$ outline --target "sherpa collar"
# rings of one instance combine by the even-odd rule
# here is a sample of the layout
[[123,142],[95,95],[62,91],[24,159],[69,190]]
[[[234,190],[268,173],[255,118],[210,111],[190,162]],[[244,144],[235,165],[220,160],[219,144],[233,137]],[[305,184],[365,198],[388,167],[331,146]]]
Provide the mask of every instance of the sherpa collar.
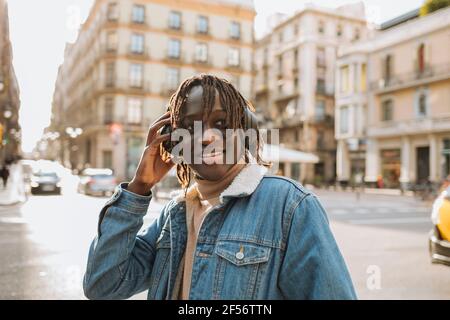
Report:
[[[236,176],[233,180],[231,184],[219,195],[219,199],[222,204],[225,197],[236,197],[245,196],[249,195],[253,193],[268,170],[265,166],[258,164],[254,158],[250,155],[250,161]],[[197,191],[196,183],[187,189],[186,196],[183,190],[178,190],[172,193],[170,197],[175,197],[174,199],[177,203],[192,199],[196,197],[198,193]]]

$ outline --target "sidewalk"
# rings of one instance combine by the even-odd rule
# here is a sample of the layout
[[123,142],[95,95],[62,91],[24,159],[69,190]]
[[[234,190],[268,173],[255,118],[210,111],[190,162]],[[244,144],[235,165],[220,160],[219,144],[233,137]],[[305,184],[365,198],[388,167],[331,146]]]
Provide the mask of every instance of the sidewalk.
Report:
[[3,184],[0,182],[0,205],[11,205],[26,201],[27,199],[25,188],[25,185],[23,179],[23,174],[21,166],[18,164],[12,164],[10,167],[10,173],[6,188],[3,188]]

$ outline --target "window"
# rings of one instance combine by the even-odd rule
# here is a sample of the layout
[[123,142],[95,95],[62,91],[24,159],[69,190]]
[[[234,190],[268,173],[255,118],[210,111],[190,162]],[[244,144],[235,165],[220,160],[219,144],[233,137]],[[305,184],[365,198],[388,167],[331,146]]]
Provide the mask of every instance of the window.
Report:
[[418,66],[417,64],[418,71],[419,73],[423,73],[425,70],[425,46],[422,42],[419,47],[417,51],[417,56]]
[[198,62],[207,62],[208,58],[208,48],[207,44],[203,43],[199,43],[196,45],[195,56],[195,60]]
[[336,31],[337,37],[341,37],[342,35],[342,27],[343,26],[339,25],[337,27],[337,33]]
[[427,112],[426,107],[426,97],[424,93],[423,93],[419,95],[418,108],[418,115],[421,116],[426,116]]
[[168,56],[171,58],[179,59],[180,58],[181,44],[180,40],[174,39],[170,39],[169,41],[168,52]]
[[103,150],[102,152],[103,164],[103,168],[110,168],[110,170],[113,166],[112,155],[112,151],[108,150]]
[[294,91],[298,90],[299,88],[299,81],[298,77],[295,77],[294,80]]
[[240,23],[235,21],[233,21],[231,22],[230,33],[230,37],[234,39],[239,39],[241,35],[240,34]]
[[299,27],[297,23],[294,25],[294,36],[297,36],[299,32]]
[[354,40],[356,41],[360,39],[360,30],[359,28],[355,28],[354,33]]
[[321,99],[318,99],[316,102],[315,114],[316,120],[320,120],[318,121],[324,120],[326,111],[326,108],[325,101]]
[[114,31],[109,31],[107,34],[107,51],[113,51],[117,50],[117,33]]
[[131,52],[134,53],[140,54],[144,53],[144,35],[142,34],[133,34],[131,40]]
[[317,89],[317,93],[321,94],[325,94],[326,92],[326,86],[325,79],[323,78],[318,77],[317,80],[316,87],[317,85],[316,91]]
[[318,26],[318,31],[320,34],[324,34],[324,32],[325,30],[323,21],[319,21]]
[[169,28],[174,29],[181,29],[181,13],[176,11],[171,11],[169,15]]
[[345,134],[348,133],[349,129],[349,110],[348,106],[342,106],[340,110],[340,130],[341,134]]
[[325,149],[325,132],[322,130],[318,130],[317,133],[317,149],[321,150]]
[[278,58],[278,77],[282,77],[283,73],[283,57],[280,53],[280,56]]
[[109,3],[108,6],[107,16],[109,21],[113,21],[118,20],[119,13],[118,11],[118,7],[117,3],[113,2],[115,3]]
[[317,65],[320,66],[325,66],[326,64],[325,53],[325,49],[323,48],[318,48],[317,51]]
[[205,16],[199,16],[197,22],[197,32],[203,34],[207,34],[208,32],[209,26],[209,22],[207,17]]
[[115,63],[113,62],[108,62],[106,65],[106,86],[114,86],[115,78]]
[[178,86],[180,81],[180,73],[179,69],[175,68],[168,68],[167,71],[167,81],[168,89],[173,90],[177,89]]
[[383,78],[387,84],[388,83],[391,77],[392,67],[392,57],[391,55],[387,55],[385,58],[384,62],[383,77]]
[[133,87],[142,87],[143,75],[143,65],[141,64],[131,64],[130,69],[130,75],[129,73],[130,81],[130,86]]
[[366,92],[367,86],[366,81],[367,83],[367,72],[366,68],[367,68],[365,63],[364,63],[362,64],[361,65],[361,70],[360,87],[362,92]]
[[347,65],[340,68],[340,89],[341,93],[349,93],[349,69],[348,65]]
[[103,120],[104,118],[104,124],[112,124],[114,121],[114,98],[110,97],[106,97],[104,103],[104,115]]
[[134,98],[130,98],[128,101],[128,118],[127,116],[128,123],[133,124],[140,124],[142,121],[142,100],[140,99]]
[[415,101],[415,112],[417,117],[426,117],[428,113],[428,98],[427,89],[420,89],[416,92]]
[[230,48],[228,52],[228,65],[231,66],[239,66],[240,62],[240,58],[239,49],[235,48]]
[[134,5],[132,11],[132,21],[135,23],[139,23],[141,24],[145,22],[145,6],[143,5]]
[[389,99],[382,102],[381,119],[383,121],[389,121],[393,120],[393,101],[390,99]]

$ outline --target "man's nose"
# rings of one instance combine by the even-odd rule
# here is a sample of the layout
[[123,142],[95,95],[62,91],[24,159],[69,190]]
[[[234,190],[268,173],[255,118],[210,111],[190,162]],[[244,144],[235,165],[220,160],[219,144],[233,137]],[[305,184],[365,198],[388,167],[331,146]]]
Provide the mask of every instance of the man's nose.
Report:
[[216,142],[222,140],[223,137],[222,136],[218,130],[215,130],[208,125],[210,124],[203,124],[202,140],[202,144],[207,145],[211,143]]

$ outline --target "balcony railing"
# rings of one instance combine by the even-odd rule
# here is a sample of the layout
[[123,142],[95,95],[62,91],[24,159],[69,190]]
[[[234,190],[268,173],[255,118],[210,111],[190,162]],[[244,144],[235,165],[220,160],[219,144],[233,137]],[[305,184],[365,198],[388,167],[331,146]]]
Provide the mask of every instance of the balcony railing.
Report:
[[208,68],[212,66],[212,56],[208,55],[206,59],[207,60],[204,60],[198,59],[197,55],[195,53],[192,57],[192,60],[193,64],[199,67],[208,67]]
[[372,137],[395,136],[423,133],[439,132],[450,131],[450,114],[437,118],[430,118],[416,119],[404,121],[396,121],[382,122],[375,125],[370,126],[367,131],[368,136]]
[[111,91],[115,92],[118,91],[132,93],[151,93],[150,81],[147,80],[143,80],[139,82],[133,82],[129,79],[114,79],[116,80],[105,82],[101,82],[99,81],[94,84],[96,90]]
[[390,76],[389,78],[381,79],[371,82],[371,89],[381,93],[389,91],[394,90],[400,89],[421,84],[450,78],[450,64],[435,64],[437,65],[428,66],[423,69],[423,71],[417,71],[406,73],[394,75]]
[[321,124],[327,126],[334,126],[334,119],[333,115],[327,114],[317,114],[312,117],[311,122],[318,125]]
[[147,59],[150,57],[148,48],[146,47],[143,48],[143,50],[135,50],[135,48],[131,48],[131,43],[128,47],[128,57],[134,59]]
[[287,92],[283,90],[280,92],[275,93],[275,101],[278,102],[284,101],[290,99],[297,97],[299,94],[299,93],[298,89],[294,89]]

